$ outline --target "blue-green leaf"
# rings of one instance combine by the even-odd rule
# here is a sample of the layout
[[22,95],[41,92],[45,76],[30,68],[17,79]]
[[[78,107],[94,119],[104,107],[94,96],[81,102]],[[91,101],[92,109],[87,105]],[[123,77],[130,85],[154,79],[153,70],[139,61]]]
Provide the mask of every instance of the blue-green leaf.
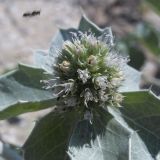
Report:
[[121,109],[122,116],[129,126],[135,130],[136,134],[140,137],[144,144],[147,149],[154,159],[160,151],[160,133],[159,124],[158,126],[160,119],[160,99],[154,95],[153,94],[153,93],[146,91],[142,91],[140,92],[136,92],[126,93],[124,94],[126,98],[125,99],[123,103],[124,108],[123,106]]
[[12,117],[23,113],[40,110],[40,109],[44,109],[55,105],[56,101],[56,98],[54,98],[51,92],[46,90],[42,89],[43,84],[40,83],[40,80],[44,79],[44,70],[37,68],[31,67],[24,65],[19,65],[18,69],[17,69],[6,74],[1,76],[0,79],[0,119],[4,119]]
[[70,110],[72,111],[68,111],[61,113],[55,113],[51,112],[51,113],[47,115],[38,122],[37,123],[34,129],[26,142],[23,147],[24,151],[24,156],[26,160],[63,160],[67,159],[68,156],[67,151],[69,140],[72,133],[73,129],[79,120],[80,118],[81,113],[76,110]]
[[78,29],[83,32],[85,32],[89,31],[89,30],[97,36],[100,36],[102,34],[103,30],[101,29],[87,18],[85,15],[83,15],[80,21]]

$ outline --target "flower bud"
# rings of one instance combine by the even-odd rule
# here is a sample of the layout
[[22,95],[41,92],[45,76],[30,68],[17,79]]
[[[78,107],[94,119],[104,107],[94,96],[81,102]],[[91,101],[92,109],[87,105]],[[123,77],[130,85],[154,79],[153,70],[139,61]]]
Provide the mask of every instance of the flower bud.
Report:
[[90,55],[87,60],[88,64],[91,65],[96,65],[97,64],[97,60],[96,56],[92,55]]
[[64,72],[70,71],[69,70],[70,66],[70,62],[69,62],[65,60],[60,64],[59,63],[59,68]]
[[79,56],[84,53],[85,49],[83,46],[79,45],[80,46],[76,46],[76,54]]
[[122,102],[124,97],[123,95],[119,93],[115,93],[113,96],[113,100],[118,104]]
[[122,82],[121,78],[114,78],[111,80],[111,84],[114,86],[118,86],[121,85],[121,80]]

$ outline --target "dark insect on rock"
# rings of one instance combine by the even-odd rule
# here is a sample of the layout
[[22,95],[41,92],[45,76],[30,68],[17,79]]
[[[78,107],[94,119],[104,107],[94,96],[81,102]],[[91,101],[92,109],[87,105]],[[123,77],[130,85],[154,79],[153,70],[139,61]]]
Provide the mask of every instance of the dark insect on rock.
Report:
[[28,12],[24,13],[23,16],[24,17],[31,17],[35,16],[40,15],[41,11],[39,10],[34,10],[36,11]]

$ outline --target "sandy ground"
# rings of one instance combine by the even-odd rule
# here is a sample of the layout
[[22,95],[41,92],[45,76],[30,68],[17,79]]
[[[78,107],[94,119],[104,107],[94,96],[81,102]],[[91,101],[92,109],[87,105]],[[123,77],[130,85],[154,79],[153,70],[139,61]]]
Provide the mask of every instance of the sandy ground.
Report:
[[[46,49],[49,45],[52,38],[57,31],[60,26],[65,28],[77,25],[80,18],[80,9],[76,6],[74,8],[71,0],[64,1],[66,0],[54,0],[50,1],[38,0],[34,1],[26,0],[20,1],[22,0],[13,1],[7,0],[5,1],[0,1],[0,70],[1,74],[5,69],[10,69],[16,66],[17,62],[31,62],[32,60],[33,51],[36,49]],[[41,10],[40,16],[36,16],[31,18],[23,18],[22,16],[24,12],[29,12],[35,10]]]

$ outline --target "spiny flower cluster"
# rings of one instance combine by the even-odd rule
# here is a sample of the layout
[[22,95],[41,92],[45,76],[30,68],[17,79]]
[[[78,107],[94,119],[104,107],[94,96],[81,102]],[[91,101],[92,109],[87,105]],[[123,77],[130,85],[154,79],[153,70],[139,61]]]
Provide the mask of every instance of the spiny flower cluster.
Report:
[[45,81],[47,88],[53,89],[54,93],[59,99],[63,99],[64,104],[69,107],[80,106],[84,106],[88,108],[95,106],[101,106],[110,105],[119,106],[123,99],[123,97],[119,92],[118,94],[118,89],[124,79],[123,70],[123,66],[129,60],[113,52],[113,39],[110,35],[106,34],[101,36],[97,38],[91,33],[83,33],[79,32],[78,34],[73,34],[72,41],[65,41],[62,50],[58,54],[56,58],[55,64],[51,64],[54,70],[54,75],[55,79],[52,79]]

